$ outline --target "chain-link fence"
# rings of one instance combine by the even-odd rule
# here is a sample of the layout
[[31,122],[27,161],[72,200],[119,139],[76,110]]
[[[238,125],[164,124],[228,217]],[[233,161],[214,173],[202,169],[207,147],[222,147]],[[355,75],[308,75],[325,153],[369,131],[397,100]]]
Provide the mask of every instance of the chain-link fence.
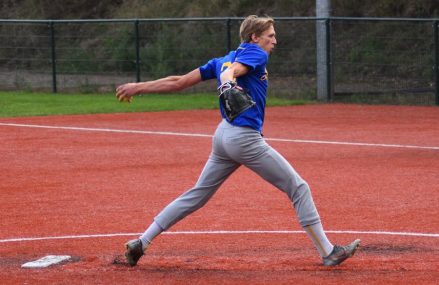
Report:
[[[117,85],[128,82],[143,81],[168,75],[185,73],[203,64],[213,57],[218,57],[237,47],[239,43],[239,28],[242,18],[181,18],[177,19],[73,20],[44,21],[0,20],[0,90],[39,90],[59,92],[113,92]],[[330,100],[432,105],[439,104],[437,85],[438,45],[437,32],[438,22],[434,19],[376,19],[354,18],[329,18],[329,55]],[[275,18],[278,44],[269,61],[270,94],[289,98],[316,99],[316,18]],[[215,91],[214,85],[205,83],[188,90],[188,92]]]
[[334,96],[340,100],[352,101],[353,100],[373,102],[396,102],[416,104],[435,104],[437,91],[437,81],[435,71],[435,65],[437,68],[437,39],[434,38],[437,33],[437,22],[428,20],[402,19],[357,19],[337,18],[331,20],[331,43],[333,86]]

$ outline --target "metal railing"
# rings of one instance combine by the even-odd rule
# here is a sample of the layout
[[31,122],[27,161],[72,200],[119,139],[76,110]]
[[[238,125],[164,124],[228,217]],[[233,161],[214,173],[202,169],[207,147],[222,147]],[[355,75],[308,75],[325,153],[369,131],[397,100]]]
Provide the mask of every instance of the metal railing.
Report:
[[[93,92],[112,92],[117,85],[127,82],[147,80],[173,74],[185,73],[205,63],[209,58],[222,56],[239,44],[238,30],[242,18],[230,17],[207,18],[114,19],[110,20],[0,20],[0,90],[39,90]],[[328,101],[377,100],[410,104],[439,105],[439,67],[438,19],[384,18],[357,18],[335,17],[326,18],[304,17],[275,17],[279,44],[269,60],[270,94],[293,98],[316,99],[316,21],[324,21],[327,28],[327,60]],[[191,92],[215,90],[211,85],[201,85],[188,91]]]

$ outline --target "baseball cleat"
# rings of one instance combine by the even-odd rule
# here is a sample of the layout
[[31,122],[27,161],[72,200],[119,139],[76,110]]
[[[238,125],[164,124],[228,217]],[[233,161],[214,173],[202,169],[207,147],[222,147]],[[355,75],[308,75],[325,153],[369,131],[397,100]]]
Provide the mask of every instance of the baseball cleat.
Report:
[[140,258],[144,255],[144,251],[142,247],[142,243],[140,239],[136,239],[134,240],[129,241],[125,244],[126,248],[125,256],[127,260],[127,261],[131,266],[135,266]]
[[323,262],[324,266],[335,266],[340,264],[345,260],[353,256],[356,250],[359,246],[360,245],[360,241],[361,240],[357,239],[350,244],[346,246],[341,246],[335,245],[333,251],[327,257],[323,257]]

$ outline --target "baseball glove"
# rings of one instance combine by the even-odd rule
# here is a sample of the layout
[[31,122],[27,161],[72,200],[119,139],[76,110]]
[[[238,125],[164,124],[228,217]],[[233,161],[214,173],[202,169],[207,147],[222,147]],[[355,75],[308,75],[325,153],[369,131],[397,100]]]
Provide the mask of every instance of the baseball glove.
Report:
[[231,122],[240,114],[248,109],[252,107],[256,104],[252,99],[250,95],[242,88],[232,81],[227,82],[222,84],[218,89],[220,94],[219,96],[220,100],[220,104],[222,105],[228,120]]

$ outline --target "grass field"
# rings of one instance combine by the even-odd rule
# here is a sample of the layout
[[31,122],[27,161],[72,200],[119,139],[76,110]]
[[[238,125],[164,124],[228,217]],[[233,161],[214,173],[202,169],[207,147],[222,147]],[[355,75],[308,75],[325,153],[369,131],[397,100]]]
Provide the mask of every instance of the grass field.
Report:
[[[178,110],[201,109],[214,109],[218,108],[218,101],[217,96],[213,93],[183,94],[152,94],[134,97],[132,104],[118,102],[114,94],[71,94],[59,93],[55,94],[51,93],[0,92],[0,117],[41,116],[49,115],[78,114],[116,113],[137,112],[159,111]],[[267,105],[272,106],[301,105],[306,101],[301,101],[277,98],[268,98]]]

